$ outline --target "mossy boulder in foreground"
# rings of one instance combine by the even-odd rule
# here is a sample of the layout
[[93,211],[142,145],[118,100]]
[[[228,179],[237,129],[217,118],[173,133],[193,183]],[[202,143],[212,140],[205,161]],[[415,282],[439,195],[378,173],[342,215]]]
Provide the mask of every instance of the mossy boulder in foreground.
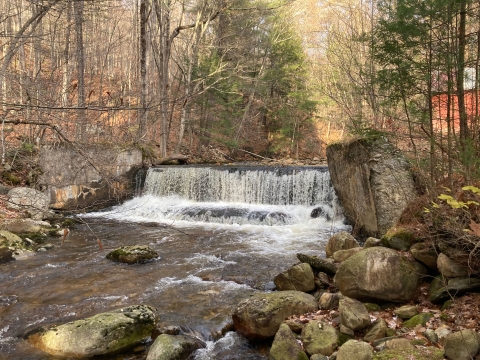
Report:
[[42,329],[28,338],[29,342],[46,353],[57,356],[74,357],[92,357],[92,356],[113,354],[127,349],[141,341],[147,339],[155,328],[156,318],[155,309],[145,305],[135,305],[121,309],[92,316],[92,317]]
[[155,258],[158,258],[159,256],[157,252],[146,245],[136,245],[132,246],[123,246],[112,251],[106,255],[106,258],[117,262],[121,262],[129,264],[144,263]]
[[190,336],[184,335],[173,335],[163,334],[157,337],[150,349],[146,360],[183,360],[189,358],[193,352],[200,348],[204,348],[204,344],[199,340]]
[[284,319],[292,315],[298,315],[318,310],[318,303],[314,296],[298,291],[279,291],[281,292],[263,293],[258,293],[240,303],[232,315],[233,323],[235,330],[241,335],[250,340],[261,340],[273,337],[276,333]]

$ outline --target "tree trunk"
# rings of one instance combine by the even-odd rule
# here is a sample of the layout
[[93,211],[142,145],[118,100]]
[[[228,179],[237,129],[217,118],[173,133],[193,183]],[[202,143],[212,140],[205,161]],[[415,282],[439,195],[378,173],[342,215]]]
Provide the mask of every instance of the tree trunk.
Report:
[[77,73],[78,81],[77,85],[78,105],[78,122],[76,128],[76,140],[84,141],[86,134],[86,108],[85,85],[85,60],[83,36],[84,6],[84,2],[78,0],[73,2],[76,37],[76,51]]

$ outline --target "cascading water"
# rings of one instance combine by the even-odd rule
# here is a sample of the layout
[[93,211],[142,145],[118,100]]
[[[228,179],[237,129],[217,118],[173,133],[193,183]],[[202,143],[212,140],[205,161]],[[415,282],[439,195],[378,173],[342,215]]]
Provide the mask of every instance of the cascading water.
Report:
[[[63,245],[59,238],[48,240],[55,245],[54,249],[14,263],[0,264],[0,352],[2,359],[38,360],[49,358],[22,339],[23,334],[40,326],[63,323],[134,304],[147,304],[156,308],[161,320],[160,325],[178,325],[184,331],[206,341],[206,348],[196,351],[195,360],[262,360],[267,358],[233,331],[222,337],[224,326],[231,322],[231,314],[236,305],[255,291],[269,291],[275,276],[297,262],[296,253],[323,255],[326,241],[332,233],[347,229],[325,167],[293,167],[277,168],[255,167],[200,167],[188,166],[155,168],[148,171],[143,193],[121,205],[102,212],[80,215],[86,225],[76,225]],[[136,244],[150,245],[162,258],[145,264],[131,266],[106,260],[105,255],[116,247]],[[126,358],[145,359],[145,352]],[[103,249],[98,248],[96,239],[102,239]]]

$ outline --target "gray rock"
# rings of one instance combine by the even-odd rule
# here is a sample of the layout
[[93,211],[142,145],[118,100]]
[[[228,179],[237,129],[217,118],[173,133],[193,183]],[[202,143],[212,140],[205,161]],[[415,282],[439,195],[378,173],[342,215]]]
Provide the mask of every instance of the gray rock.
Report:
[[325,259],[323,259],[315,255],[313,256],[306,255],[304,254],[298,253],[297,256],[300,262],[304,263],[308,263],[312,268],[314,270],[318,272],[319,271],[326,273],[330,275],[335,275],[337,269],[333,263]]
[[346,250],[339,250],[335,252],[332,256],[333,259],[337,262],[342,262],[344,261],[356,253],[364,249],[360,247],[357,247],[355,248],[350,249]]
[[453,333],[447,336],[444,343],[445,356],[449,359],[454,360],[469,360],[475,357],[478,353],[480,349],[480,339],[479,334],[472,330],[468,329]]
[[47,222],[30,219],[15,219],[4,224],[3,227],[5,230],[16,233],[34,233],[42,231],[42,227],[48,227],[51,225]]
[[435,328],[435,333],[439,341],[440,340],[446,338],[446,337],[452,333],[452,332],[447,326],[443,325],[441,325],[441,326],[436,329]]
[[257,293],[240,303],[235,310],[232,316],[234,328],[241,335],[250,340],[260,340],[273,337],[276,333],[281,323],[287,318],[293,315],[298,315],[318,310],[318,304],[316,299],[311,295],[297,291],[280,291],[282,292],[262,293]]
[[148,261],[159,257],[157,252],[146,245],[135,245],[133,246],[123,246],[112,251],[106,255],[106,258],[117,262],[121,262],[129,264],[144,263]]
[[381,240],[377,238],[372,237],[368,237],[365,241],[363,248],[368,248],[372,247],[381,246]]
[[403,319],[409,319],[418,314],[419,313],[417,307],[413,305],[405,305],[401,307],[396,309],[395,310],[395,314],[399,317]]
[[286,271],[278,275],[274,278],[274,282],[276,286],[279,291],[290,290],[295,290],[300,291],[307,292],[311,291],[315,289],[314,275],[311,266],[307,263],[301,263],[296,265],[295,265]]
[[360,236],[370,236],[377,237],[382,235],[390,228],[396,224],[401,214],[407,205],[415,195],[416,191],[411,171],[408,163],[400,151],[396,148],[383,137],[379,137],[375,139],[357,139],[347,142],[331,144],[327,148],[327,157],[332,183],[340,201],[343,206],[345,215],[350,223],[354,225]]
[[320,296],[319,303],[319,308],[325,310],[329,310],[338,307],[340,299],[343,298],[342,294],[340,293],[331,293],[325,292]]
[[308,354],[312,355],[315,354],[321,354],[327,356],[331,356],[338,346],[338,338],[336,330],[329,324],[314,320],[306,324],[306,325],[302,331],[301,337],[304,347]]
[[379,318],[373,323],[366,333],[363,339],[368,342],[372,342],[379,339],[386,337],[387,325],[385,321],[381,318]]
[[411,342],[407,339],[403,338],[394,338],[396,339],[391,339],[385,342],[385,348],[386,350],[399,349],[410,349],[415,347],[410,343]]
[[368,344],[366,342],[354,340],[350,340],[345,343],[338,349],[337,356],[337,360],[371,360],[373,356],[373,348]]
[[435,334],[435,330],[431,329],[427,329],[423,334],[431,343],[437,343],[438,341],[438,337],[436,333]]
[[480,288],[480,279],[476,278],[460,278],[444,279],[441,277],[436,277],[432,282],[430,286],[429,293],[429,300],[434,303],[440,303],[453,297],[459,296],[467,292],[472,291],[478,291]]
[[45,214],[49,214],[49,209],[50,201],[49,197],[41,192],[31,188],[18,187],[10,190],[8,194],[9,199],[7,205],[8,208],[27,212],[34,220],[41,220]]
[[294,359],[303,360],[308,360],[307,356],[300,345],[297,341],[293,333],[290,329],[286,324],[281,324],[279,329],[276,334],[269,353],[269,360],[289,360]]
[[346,250],[358,247],[360,246],[354,237],[350,234],[344,231],[342,231],[333,235],[328,241],[326,246],[325,251],[327,257],[331,257],[336,252],[340,250]]
[[468,269],[465,267],[460,265],[456,262],[444,254],[440,253],[437,259],[437,266],[441,274],[446,277],[449,278],[468,277]]
[[360,300],[379,300],[395,302],[407,302],[411,300],[415,294],[419,281],[419,277],[422,272],[418,263],[409,261],[403,257],[396,251],[391,249],[380,247],[372,247],[357,253],[345,261],[339,266],[335,279],[336,284],[343,295]]
[[149,350],[146,360],[187,360],[191,354],[198,349],[203,348],[204,344],[199,340],[190,336],[184,335],[174,335],[162,334],[156,338],[156,339]]
[[107,355],[125,350],[150,337],[155,327],[156,319],[155,310],[149,306],[139,305],[129,306],[129,307],[109,312],[98,314],[89,318],[47,328],[29,337],[28,341],[38,348],[51,355],[70,357],[90,357],[100,355]]
[[349,328],[342,324],[341,323],[339,329],[340,333],[347,335],[353,338],[354,336],[355,335],[353,330]]
[[433,270],[437,270],[437,262],[438,254],[435,248],[432,244],[427,244],[423,242],[414,244],[410,248],[410,252],[415,259],[429,268]]
[[344,298],[339,301],[339,310],[340,322],[345,326],[354,331],[363,329],[371,324],[370,316],[365,306],[360,302],[354,299],[348,298]]

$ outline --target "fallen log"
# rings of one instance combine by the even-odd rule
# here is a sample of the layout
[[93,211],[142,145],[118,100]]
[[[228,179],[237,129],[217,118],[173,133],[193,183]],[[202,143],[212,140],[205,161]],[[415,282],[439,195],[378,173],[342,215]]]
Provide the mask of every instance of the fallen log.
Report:
[[189,156],[180,154],[175,154],[156,160],[152,162],[152,166],[163,165],[172,161],[176,161],[180,164],[187,164],[188,162]]

